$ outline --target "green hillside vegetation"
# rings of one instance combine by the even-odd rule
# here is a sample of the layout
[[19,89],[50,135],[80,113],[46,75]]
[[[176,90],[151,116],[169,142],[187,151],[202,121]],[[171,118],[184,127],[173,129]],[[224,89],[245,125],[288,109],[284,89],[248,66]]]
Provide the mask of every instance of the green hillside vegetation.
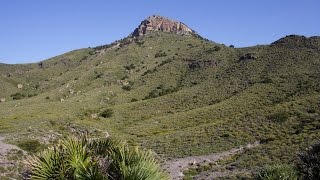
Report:
[[[269,45],[262,45],[244,48],[232,48],[197,37],[155,32],[141,38],[119,40],[111,45],[76,50],[35,64],[17,65],[0,65],[0,98],[5,98],[6,102],[0,103],[0,133],[7,137],[8,142],[18,145],[20,141],[37,140],[42,144],[48,145],[60,138],[71,134],[74,129],[85,129],[94,135],[100,136],[106,131],[112,135],[128,140],[129,144],[151,149],[165,158],[182,157],[193,155],[203,155],[226,150],[257,141],[261,142],[260,146],[234,158],[233,163],[235,167],[254,171],[268,164],[292,163],[296,160],[298,152],[312,144],[320,137],[320,37],[307,37],[292,35],[281,39]],[[18,84],[24,85],[20,90]]]
[[125,142],[120,141],[109,138],[97,139],[91,139],[86,135],[82,135],[79,137],[71,137],[59,141],[58,144],[36,155],[27,157],[26,163],[29,171],[27,178],[36,179],[95,179],[104,180],[111,179],[150,180],[164,180],[168,179],[167,175],[161,170],[160,165],[151,151],[144,151],[136,147],[128,147]]

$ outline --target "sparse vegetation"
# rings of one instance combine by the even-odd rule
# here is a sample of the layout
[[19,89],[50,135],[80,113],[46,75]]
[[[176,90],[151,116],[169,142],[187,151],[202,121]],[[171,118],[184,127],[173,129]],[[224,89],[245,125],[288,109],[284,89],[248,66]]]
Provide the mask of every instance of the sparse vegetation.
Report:
[[99,115],[104,118],[110,118],[113,114],[113,110],[111,109],[107,109],[103,111],[99,114]]
[[158,97],[173,93],[174,91],[175,93],[178,89],[177,88],[169,87],[167,88],[162,85],[159,86],[155,89],[150,92],[149,93],[144,99],[149,99]]
[[155,54],[155,58],[163,57],[167,56],[166,52],[160,50],[160,51]]
[[288,165],[280,164],[276,164],[278,165],[273,165],[264,167],[259,173],[257,179],[262,180],[297,180],[298,178],[298,174],[294,169],[294,168]]
[[[129,43],[122,47],[112,46],[107,49],[80,49],[44,61],[45,68],[40,69],[38,64],[16,65],[0,65],[0,97],[7,100],[0,105],[0,133],[6,135],[8,142],[17,143],[27,137],[46,140],[50,136],[68,136],[76,125],[91,130],[92,134],[107,131],[113,136],[119,136],[127,139],[129,144],[135,144],[152,150],[166,158],[183,157],[193,155],[204,155],[223,151],[255,141],[261,141],[261,147],[246,152],[232,161],[238,170],[255,170],[268,164],[289,164],[297,160],[297,153],[305,149],[320,136],[320,126],[319,117],[320,101],[319,48],[316,44],[320,40],[316,38],[311,39],[283,41],[271,45],[255,46],[244,48],[231,48],[190,36],[186,36],[157,32],[158,36],[153,34],[143,37],[143,48],[136,43]],[[16,102],[9,96],[18,92],[26,96]],[[239,61],[239,58],[253,52],[255,59]],[[131,91],[122,90],[123,83],[119,79],[126,83],[130,80]],[[204,51],[220,45],[221,50],[208,53]],[[167,56],[155,58],[155,54],[161,51],[166,52]],[[135,65],[134,71],[127,72],[125,66]],[[16,88],[18,83],[24,84],[23,89]],[[39,95],[28,98],[28,95],[35,93]],[[102,113],[109,108],[113,113]],[[102,77],[94,78],[102,72]],[[71,96],[70,89],[75,91]],[[192,44],[192,49],[186,44]],[[81,61],[85,56],[86,60]]]

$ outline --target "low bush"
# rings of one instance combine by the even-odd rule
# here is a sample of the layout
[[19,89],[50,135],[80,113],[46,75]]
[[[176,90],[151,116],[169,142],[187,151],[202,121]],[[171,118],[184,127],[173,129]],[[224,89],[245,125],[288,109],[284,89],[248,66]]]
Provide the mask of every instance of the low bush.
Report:
[[159,163],[152,152],[142,150],[137,147],[130,147],[122,141],[115,140],[108,138],[89,139],[86,134],[79,137],[71,137],[59,141],[57,145],[49,148],[40,153],[33,156],[29,156],[25,162],[28,176],[32,179],[101,179],[148,180],[152,179],[157,180],[165,180],[169,179],[160,167]]
[[18,147],[19,147],[24,150],[32,153],[35,153],[39,151],[44,149],[44,145],[43,145],[37,140],[25,140],[18,142]]
[[124,66],[126,70],[131,70],[136,68],[134,64],[132,64]]
[[292,167],[290,165],[280,164],[276,164],[278,165],[273,165],[264,167],[264,168],[259,171],[257,179],[262,180],[297,180],[298,178],[298,174],[296,170]]
[[111,109],[107,109],[103,111],[99,114],[99,115],[104,118],[110,118],[113,114],[113,110]]
[[178,88],[170,87],[165,87],[162,85],[159,86],[155,89],[150,92],[149,93],[144,99],[150,99],[162,96],[173,93],[178,91]]
[[121,87],[123,88],[121,89],[128,91],[129,91],[133,88],[129,85],[125,85]]
[[166,52],[160,51],[155,54],[155,58],[162,57],[163,57],[167,56]]
[[302,152],[298,155],[300,160],[297,165],[298,167],[298,169],[301,173],[304,179],[314,180],[319,179],[320,179],[320,142],[318,142],[307,149],[306,151]]
[[283,111],[279,112],[269,115],[267,118],[272,121],[277,122],[284,122],[289,118],[289,114],[286,112]]
[[135,98],[133,98],[132,97],[131,102],[135,102],[139,100]]
[[11,96],[13,99],[14,100],[18,100],[22,99],[26,97],[24,94],[18,93],[14,93],[16,94],[12,94]]

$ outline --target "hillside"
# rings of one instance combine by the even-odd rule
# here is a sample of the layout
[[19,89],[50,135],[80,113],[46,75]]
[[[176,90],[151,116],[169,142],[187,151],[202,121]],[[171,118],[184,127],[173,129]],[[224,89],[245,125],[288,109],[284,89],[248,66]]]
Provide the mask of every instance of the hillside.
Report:
[[186,26],[178,31],[170,29],[178,25],[170,24],[164,28],[157,26],[157,30],[151,30],[147,33],[136,33],[109,45],[75,50],[35,64],[10,65],[0,64],[0,98],[5,99],[0,105],[0,135],[6,138],[7,142],[18,145],[35,139],[42,144],[54,143],[60,137],[66,136],[76,129],[86,129],[93,135],[101,135],[105,132],[126,139],[129,143],[151,149],[166,159],[170,158],[203,155],[227,150],[260,140],[261,145],[233,158],[228,163],[237,168],[253,171],[264,165],[279,162],[293,163],[298,152],[313,143],[320,137],[320,37],[308,37],[293,35],[285,37],[269,45],[262,45],[244,48],[232,48],[204,39]]

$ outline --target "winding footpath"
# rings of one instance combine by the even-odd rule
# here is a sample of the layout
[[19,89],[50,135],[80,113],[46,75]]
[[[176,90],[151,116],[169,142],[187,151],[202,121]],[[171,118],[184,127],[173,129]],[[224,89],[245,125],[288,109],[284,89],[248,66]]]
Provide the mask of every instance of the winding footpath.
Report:
[[[242,153],[245,149],[249,149],[254,148],[260,145],[259,142],[253,142],[255,143],[245,145],[238,148],[234,148],[227,151],[201,156],[191,156],[183,158],[173,159],[169,161],[168,161],[163,165],[164,169],[168,172],[172,180],[179,180],[183,178],[183,176],[184,176],[182,172],[187,169],[193,165],[203,165],[208,163],[212,163],[224,158],[230,156]],[[211,177],[215,176],[214,172],[212,172]]]

